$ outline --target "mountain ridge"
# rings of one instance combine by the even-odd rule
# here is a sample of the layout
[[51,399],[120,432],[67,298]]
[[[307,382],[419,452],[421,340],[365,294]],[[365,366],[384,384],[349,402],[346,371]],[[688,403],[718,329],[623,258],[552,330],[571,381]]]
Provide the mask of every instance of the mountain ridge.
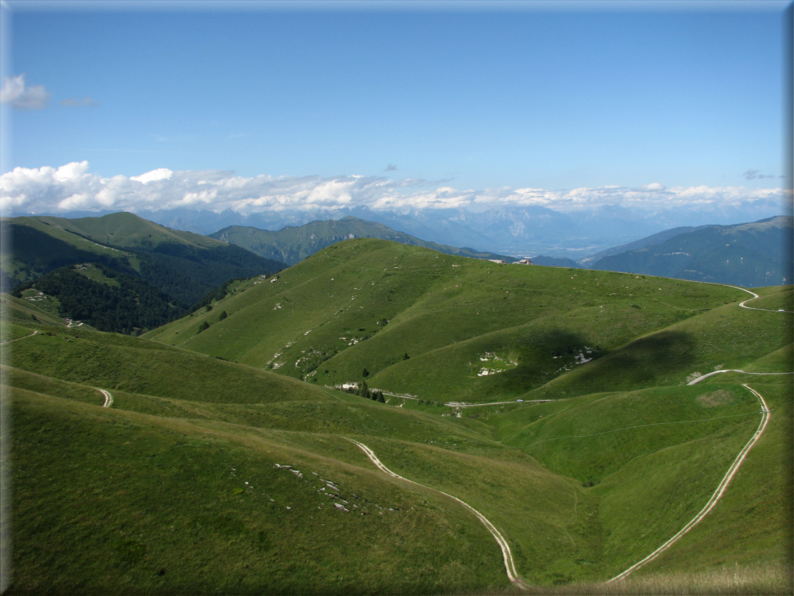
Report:
[[606,256],[587,264],[597,270],[620,271],[698,281],[704,281],[754,287],[786,284],[792,280],[791,244],[794,219],[790,216],[778,216],[753,222],[728,226],[704,226],[670,235],[658,234],[637,242],[640,248]]
[[172,230],[129,213],[120,212],[97,218],[70,219],[47,217],[29,217],[1,220],[2,233],[12,238],[10,250],[0,255],[0,266],[7,284],[18,286],[64,266],[86,263],[98,263],[122,274],[138,278],[184,303],[191,304],[229,279],[264,274],[271,274],[283,268],[283,263],[264,259],[239,247],[193,233]]
[[411,235],[396,231],[383,224],[364,220],[350,215],[338,220],[314,221],[301,226],[289,226],[274,232],[251,227],[237,226],[230,226],[213,233],[210,237],[243,247],[263,257],[282,261],[291,266],[322,249],[339,241],[355,238],[376,238],[398,242],[409,245],[420,246],[448,254],[456,254],[475,258],[494,259],[513,261],[511,257],[494,253],[477,251],[465,247],[459,248],[422,240]]

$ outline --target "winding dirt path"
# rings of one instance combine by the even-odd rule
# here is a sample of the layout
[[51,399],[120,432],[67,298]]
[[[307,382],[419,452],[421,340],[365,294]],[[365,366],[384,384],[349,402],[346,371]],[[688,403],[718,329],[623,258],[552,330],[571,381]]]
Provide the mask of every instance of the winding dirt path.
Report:
[[506,540],[493,524],[478,511],[465,502],[458,498],[442,491],[405,478],[393,472],[382,463],[371,449],[364,444],[350,438],[344,437],[349,441],[357,445],[379,469],[390,476],[415,485],[432,490],[456,501],[473,513],[481,521],[496,540],[502,552],[505,567],[508,578],[513,584],[523,589],[528,589],[529,587],[518,575],[510,548]]
[[38,331],[34,330],[33,333],[30,334],[16,339],[3,341],[4,342],[0,342],[3,345],[12,343],[38,334]]
[[631,573],[653,560],[676,543],[681,538],[694,528],[714,507],[722,497],[749,452],[764,432],[770,417],[770,411],[763,397],[759,392],[744,384],[744,386],[757,397],[761,405],[761,420],[755,433],[740,452],[707,503],[699,513],[675,535],[645,558],[631,566],[620,574],[607,581],[606,583],[622,580]]
[[102,393],[105,399],[104,403],[102,407],[111,407],[113,403],[113,399],[112,395],[109,391],[102,389],[96,389]]
[[738,369],[725,369],[708,373],[701,376],[686,384],[689,385],[693,385],[698,383],[702,381],[711,376],[723,373],[731,372],[735,372],[744,374],[755,375],[789,375],[794,374],[794,372],[749,372]]
[[790,313],[794,312],[794,311],[787,311],[783,309],[774,310],[770,309],[765,309],[746,306],[747,302],[754,300],[760,297],[759,295],[745,288],[725,284],[721,284],[723,285],[746,292],[752,295],[752,297],[740,303],[739,306],[746,309],[751,310],[761,311],[768,312],[781,312]]
[[450,402],[443,404],[448,407],[461,408],[488,406],[493,405],[512,404],[521,403],[526,404],[552,402],[557,400],[520,400],[515,400],[495,402],[477,403],[455,402]]

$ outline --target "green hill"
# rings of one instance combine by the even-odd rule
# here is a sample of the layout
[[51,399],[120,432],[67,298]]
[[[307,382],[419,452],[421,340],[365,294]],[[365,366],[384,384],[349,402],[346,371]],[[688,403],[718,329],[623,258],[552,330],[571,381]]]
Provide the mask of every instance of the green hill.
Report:
[[61,267],[86,263],[99,264],[125,275],[137,278],[181,302],[193,304],[210,291],[230,279],[273,273],[283,268],[283,264],[259,257],[239,247],[196,234],[171,230],[129,213],[117,213],[95,218],[70,219],[51,217],[23,217],[1,220],[1,231],[12,239],[12,252],[0,255],[0,268],[15,287],[34,280],[49,272]]
[[705,226],[681,233],[668,238],[660,234],[649,246],[602,258],[587,265],[600,270],[619,271],[752,287],[785,284],[790,283],[791,269],[792,216],[780,216],[752,223],[729,226]]
[[118,273],[103,265],[87,263],[57,269],[19,287],[13,292],[16,297],[51,302],[55,307],[52,311],[62,317],[88,324],[99,330],[123,333],[137,333],[160,326],[185,313],[188,307],[136,278]]
[[324,248],[341,241],[356,238],[374,238],[393,241],[408,245],[425,247],[443,253],[483,259],[495,259],[510,262],[516,259],[495,253],[481,252],[466,248],[459,248],[421,240],[405,233],[396,231],[382,224],[363,220],[352,216],[348,216],[339,220],[316,221],[299,227],[287,227],[278,231],[270,231],[244,226],[228,226],[209,236],[242,247],[265,258],[283,262],[291,266]]
[[[202,310],[139,338],[34,322],[35,301],[5,298],[2,384],[12,399],[14,583],[7,593],[419,593],[520,593],[507,579],[503,552],[480,519],[448,494],[475,508],[504,537],[521,580],[536,594],[734,593],[784,593],[789,587],[791,463],[786,436],[791,426],[791,377],[724,373],[687,386],[699,374],[734,367],[755,372],[791,372],[791,313],[741,309],[748,294],[734,288],[626,274],[493,264],[379,240],[361,239],[336,244],[271,278],[235,282]],[[758,400],[743,384],[760,391],[771,411],[768,425],[716,507],[690,533],[623,583],[602,584],[663,545],[703,508],[762,419]],[[418,397],[387,395],[385,404],[325,387],[346,380]],[[754,304],[790,309],[792,289],[763,288]],[[381,471],[350,438],[362,443],[405,482]]]
[[120,212],[98,217],[68,219],[49,216],[41,216],[32,218],[51,227],[86,238],[102,245],[120,248],[154,250],[164,245],[185,245],[197,248],[219,248],[226,244],[201,235],[190,232],[173,230],[126,212]]
[[6,325],[11,323],[36,324],[43,324],[51,326],[61,326],[66,324],[59,315],[55,313],[49,307],[43,308],[44,301],[38,297],[32,297],[21,299],[4,293],[0,295],[0,310],[2,313],[2,319],[0,319]]
[[[251,282],[245,290],[217,303],[211,312],[199,312],[147,334],[148,338],[329,386],[363,382],[388,392],[410,394],[426,400],[481,402],[521,398],[562,376],[585,375],[588,380],[579,391],[602,391],[591,371],[604,370],[605,384],[617,368],[629,364],[625,388],[653,386],[660,376],[681,383],[694,368],[751,358],[759,341],[770,350],[783,346],[775,314],[766,337],[759,328],[738,331],[735,344],[717,345],[713,353],[699,337],[703,332],[684,325],[723,307],[730,321],[750,315],[733,306],[749,295],[733,288],[605,272],[532,266],[500,265],[377,240],[359,239],[336,244],[267,281]],[[635,357],[635,347],[642,351],[642,358]],[[219,311],[229,315],[221,321]]]

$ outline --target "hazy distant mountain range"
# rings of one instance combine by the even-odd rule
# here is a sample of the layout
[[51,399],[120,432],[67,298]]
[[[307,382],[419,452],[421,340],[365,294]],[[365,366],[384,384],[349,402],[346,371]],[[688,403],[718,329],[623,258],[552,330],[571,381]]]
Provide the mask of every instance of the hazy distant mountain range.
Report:
[[363,220],[350,216],[339,220],[315,221],[299,227],[289,226],[278,231],[268,231],[246,226],[230,226],[213,233],[210,237],[242,247],[264,258],[283,262],[291,266],[326,247],[346,239],[361,238],[374,238],[394,241],[403,244],[426,247],[444,253],[476,258],[499,259],[509,262],[515,260],[504,255],[461,248],[425,241],[405,233],[396,231],[382,224]]
[[[728,226],[714,225],[674,228],[620,246],[614,247],[578,261],[562,257],[530,256],[536,265],[618,271],[690,280],[723,283],[753,287],[788,284],[791,279],[791,258],[785,254],[786,247],[791,247],[792,217],[779,216],[755,222]],[[514,259],[496,254],[456,248],[423,241],[380,224],[352,217],[339,220],[318,221],[297,227],[288,227],[276,232],[266,231],[251,227],[233,226],[218,231],[210,237],[236,244],[263,257],[293,265],[325,247],[345,239],[368,237],[395,241],[405,244],[428,247],[449,254],[490,259],[502,259],[509,263]]]
[[[780,206],[775,201],[760,201],[731,205],[669,209],[653,211],[609,205],[565,213],[541,206],[491,208],[476,212],[465,209],[413,209],[405,212],[374,210],[364,206],[335,209],[303,211],[272,211],[245,215],[229,210],[219,213],[184,208],[155,211],[138,211],[139,216],[172,228],[208,235],[230,226],[247,226],[275,232],[289,226],[301,226],[314,221],[339,220],[349,216],[385,225],[395,231],[408,234],[424,241],[519,257],[541,254],[578,260],[621,245],[674,228],[707,225],[732,225],[781,215]],[[103,213],[65,213],[66,217],[98,216]]]
[[755,287],[790,284],[792,277],[792,216],[780,216],[755,222],[730,226],[704,226],[695,228],[671,230],[613,250],[618,254],[607,254],[598,260],[590,259],[583,261],[585,268],[646,274],[674,278]]

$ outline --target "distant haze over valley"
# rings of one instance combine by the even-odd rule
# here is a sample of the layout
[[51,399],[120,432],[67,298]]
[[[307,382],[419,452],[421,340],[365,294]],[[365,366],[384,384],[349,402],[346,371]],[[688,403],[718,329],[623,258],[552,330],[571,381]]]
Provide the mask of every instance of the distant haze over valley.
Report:
[[355,216],[431,242],[520,257],[540,254],[578,259],[672,228],[687,226],[740,224],[787,213],[785,191],[774,184],[748,178],[742,186],[666,186],[657,182],[634,187],[616,185],[562,189],[494,187],[476,190],[456,188],[454,179],[440,180],[354,175],[332,176],[240,176],[231,171],[157,169],[135,176],[115,175],[107,178],[91,171],[88,160],[58,167],[16,168],[0,176],[0,210],[5,216],[50,215],[68,218],[97,216],[123,210],[171,228],[208,235],[231,225],[248,226],[273,231],[317,221]]
[[[275,232],[289,226],[301,226],[314,221],[337,220],[351,216],[378,223],[427,241],[518,257],[545,255],[579,260],[616,246],[622,245],[675,227],[711,225],[732,225],[754,221],[783,214],[785,210],[777,200],[759,200],[739,204],[684,207],[659,211],[603,205],[591,208],[584,208],[566,213],[543,206],[491,207],[479,212],[464,208],[446,209],[375,210],[363,205],[330,209],[264,211],[245,215],[229,209],[218,213],[205,209],[181,208],[135,211],[140,217],[174,229],[209,235],[229,226],[247,226]],[[41,212],[67,218],[100,216],[117,210],[99,211]],[[24,214],[15,209],[7,215],[17,216]]]

